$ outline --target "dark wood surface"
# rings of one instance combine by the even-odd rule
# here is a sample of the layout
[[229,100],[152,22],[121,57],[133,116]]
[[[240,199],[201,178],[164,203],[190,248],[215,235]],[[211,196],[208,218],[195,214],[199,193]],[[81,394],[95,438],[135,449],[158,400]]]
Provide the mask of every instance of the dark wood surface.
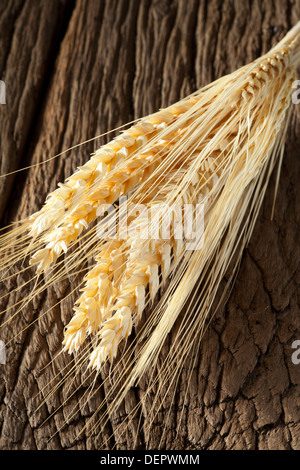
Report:
[[[0,0],[0,78],[6,82],[7,105],[0,105],[0,145],[2,174],[46,159],[78,143],[163,107],[265,53],[300,17],[300,0],[224,0],[88,0]],[[300,338],[300,157],[300,107],[295,105],[289,130],[274,218],[270,219],[276,174],[272,179],[249,246],[244,254],[239,274],[229,299],[214,318],[199,348],[199,361],[193,370],[191,382],[186,395],[187,369],[180,378],[175,402],[168,398],[155,420],[149,442],[151,448],[179,449],[300,449],[300,366],[292,363],[292,342]],[[44,312],[74,287],[72,278],[61,285],[55,286],[39,297],[0,331],[0,339],[6,343],[34,320],[37,320],[7,345],[7,364],[0,366],[0,449],[95,449],[103,447],[106,436],[114,435],[107,445],[125,449],[144,448],[147,436],[145,430],[150,418],[146,405],[142,411],[142,426],[135,445],[136,419],[124,436],[119,436],[118,425],[129,411],[133,409],[143,391],[143,383],[129,394],[118,414],[112,418],[103,434],[96,432],[78,434],[90,416],[94,415],[103,396],[97,396],[49,441],[49,436],[58,431],[81,392],[63,404],[67,391],[63,388],[55,391],[50,399],[38,409],[41,399],[38,393],[70,360],[68,355],[59,356],[50,367],[45,367],[61,348],[64,326],[71,317],[74,295],[43,317]],[[0,181],[0,210],[3,215],[3,224],[27,216],[40,208],[48,192],[89,158],[89,153],[104,142],[103,138],[73,150],[48,163]],[[1,310],[17,301],[29,291],[29,285],[20,292],[0,300]],[[1,293],[8,292],[27,278],[23,274],[2,284]],[[170,407],[171,412],[163,438],[162,433]],[[10,309],[1,319],[6,320],[14,313]],[[54,417],[44,422],[55,409],[59,409]]]

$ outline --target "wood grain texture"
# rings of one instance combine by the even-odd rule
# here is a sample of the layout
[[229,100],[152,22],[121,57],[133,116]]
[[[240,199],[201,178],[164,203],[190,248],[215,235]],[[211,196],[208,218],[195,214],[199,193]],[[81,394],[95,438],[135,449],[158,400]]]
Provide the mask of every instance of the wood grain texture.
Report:
[[[31,140],[37,122],[35,121],[37,114],[41,107],[43,95],[48,82],[47,72],[57,52],[57,45],[54,38],[61,36],[65,21],[68,17],[68,6],[66,0],[56,0],[49,2],[36,2],[19,0],[1,1],[0,12],[0,76],[6,85],[6,106],[0,106],[0,123],[1,174],[9,173],[24,165],[27,147]],[[11,177],[0,180],[0,216],[2,216],[15,178]]]
[[[300,18],[300,0],[224,0],[116,0],[36,1],[1,1],[0,8],[0,69],[9,93],[6,105],[0,105],[1,172],[42,161],[72,146],[167,105],[263,54]],[[244,253],[241,267],[229,299],[216,314],[199,348],[199,362],[193,365],[190,384],[187,388],[190,364],[186,363],[179,380],[174,402],[170,394],[155,419],[149,441],[150,448],[181,449],[300,449],[300,365],[292,364],[292,342],[300,337],[300,190],[300,107],[294,107],[289,130],[274,218],[270,220],[276,174],[272,179],[249,246]],[[106,438],[113,435],[106,445],[125,449],[144,448],[150,416],[147,403],[122,437],[118,426],[143,395],[147,377],[129,394],[119,412],[111,418],[103,434],[84,432],[78,435],[90,416],[97,415],[97,407],[103,396],[96,396],[68,422],[68,413],[84,392],[86,385],[65,404],[66,386],[56,390],[46,404],[41,404],[39,393],[57,373],[61,379],[71,364],[69,355],[55,356],[60,351],[64,328],[71,316],[75,292],[58,306],[52,307],[76,286],[71,278],[50,288],[0,330],[0,339],[7,343],[20,332],[7,346],[7,364],[0,366],[0,449],[101,449]],[[107,136],[73,150],[50,162],[17,175],[11,190],[11,181],[1,181],[1,204],[5,209],[3,223],[26,216],[40,208],[48,192],[89,158],[90,153],[106,140]],[[30,282],[20,293],[12,292],[15,286],[29,279],[25,273],[1,285],[1,295],[10,292],[9,296],[0,299],[1,310],[12,305],[31,290]],[[10,309],[2,318],[3,322],[14,314]],[[79,373],[75,384],[80,384],[82,377]],[[137,434],[138,419],[143,424]],[[168,350],[169,338],[161,356]],[[44,423],[55,409],[57,413]],[[59,430],[66,420],[67,426]]]

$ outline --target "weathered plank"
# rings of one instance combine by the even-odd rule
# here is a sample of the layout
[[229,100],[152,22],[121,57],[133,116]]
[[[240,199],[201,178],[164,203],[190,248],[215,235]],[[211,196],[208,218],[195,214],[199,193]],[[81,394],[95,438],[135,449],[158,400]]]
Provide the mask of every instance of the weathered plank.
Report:
[[[50,37],[55,38],[54,20],[62,4],[39,1],[38,15],[29,1],[0,6],[0,24],[10,15],[0,62],[7,84],[16,73],[20,78],[6,108],[0,108],[1,131],[18,136],[18,156],[16,160],[16,139],[1,141],[2,173],[24,163],[37,163],[69,147],[171,103],[222,75],[230,72],[266,52],[300,17],[300,0],[249,1],[152,0],[76,1],[70,18],[68,8],[63,14],[67,27],[61,43],[49,46]],[[189,386],[187,391],[188,363],[180,376],[175,403],[169,396],[155,420],[150,439],[150,448],[203,449],[299,449],[300,417],[299,401],[300,383],[300,366],[291,363],[292,341],[300,338],[299,292],[300,272],[299,216],[300,210],[299,176],[300,110],[295,106],[289,131],[274,219],[270,220],[276,174],[272,180],[249,247],[245,252],[238,277],[229,299],[213,320],[199,348],[199,362],[193,367]],[[7,364],[1,367],[0,398],[1,448],[18,449],[24,448],[85,449],[101,448],[111,433],[118,438],[119,448],[143,447],[150,417],[147,405],[142,410],[142,429],[135,444],[136,420],[124,436],[119,436],[118,426],[125,414],[132,410],[143,393],[144,383],[130,393],[118,415],[113,417],[103,434],[83,432],[78,439],[78,434],[103,397],[97,395],[60,431],[68,413],[79,398],[80,392],[64,405],[65,389],[59,390],[36,412],[41,400],[38,394],[58,372],[61,378],[70,361],[64,354],[56,358],[52,367],[45,367],[60,349],[64,326],[71,317],[74,294],[43,316],[59,299],[76,286],[71,280],[50,289],[0,331],[0,338],[6,342],[37,318],[39,319],[7,346]],[[24,217],[38,209],[49,191],[87,159],[90,152],[106,139],[97,140],[16,177],[14,191],[6,205],[5,220]],[[58,54],[49,80],[45,80],[45,64],[54,50]],[[35,99],[41,102],[32,104],[29,84],[31,75],[39,77]],[[17,68],[10,43],[17,49],[24,45],[23,59]],[[19,300],[18,294],[12,293],[8,299],[1,300],[2,308]],[[36,58],[27,69],[33,45]],[[11,280],[3,289],[13,290],[14,284]],[[43,422],[60,405],[55,417]],[[21,85],[28,82],[25,96]],[[45,27],[38,18],[49,21]],[[58,430],[57,434],[48,443],[48,438]],[[38,58],[43,57],[40,72]],[[47,39],[41,33],[47,28]],[[8,120],[4,113],[12,113]],[[112,438],[107,446],[115,444]]]

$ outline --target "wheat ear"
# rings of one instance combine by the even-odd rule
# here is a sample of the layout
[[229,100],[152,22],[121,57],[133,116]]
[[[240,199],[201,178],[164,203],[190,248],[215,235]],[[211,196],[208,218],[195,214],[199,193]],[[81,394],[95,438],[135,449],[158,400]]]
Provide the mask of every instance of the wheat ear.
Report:
[[[108,357],[112,359],[116,355],[118,343],[128,336],[132,328],[140,319],[146,303],[146,289],[149,288],[150,299],[152,303],[160,286],[159,273],[161,269],[162,283],[172,271],[184,247],[182,239],[177,239],[169,232],[167,241],[163,236],[163,225],[166,221],[166,215],[161,213],[161,204],[167,206],[171,194],[178,186],[189,169],[193,176],[190,184],[182,199],[177,196],[173,208],[167,214],[168,221],[174,227],[179,212],[184,203],[191,204],[199,200],[203,201],[220,179],[222,171],[220,163],[224,163],[231,153],[222,146],[202,162],[200,149],[187,153],[186,159],[177,159],[176,165],[172,164],[172,170],[160,177],[159,184],[153,182],[158,178],[156,174],[149,177],[131,203],[138,201],[145,203],[151,212],[152,225],[149,229],[155,229],[157,239],[145,241],[149,235],[136,239],[137,226],[144,227],[148,232],[148,216],[133,218],[129,225],[129,233],[134,228],[132,236],[122,243],[114,241],[108,243],[106,248],[97,255],[96,265],[86,277],[86,285],[75,309],[75,315],[67,327],[64,341],[65,347],[70,353],[79,348],[88,334],[100,328],[101,343],[91,354],[91,365],[99,370],[103,361]],[[115,312],[113,316],[109,316],[111,311]]]
[[[204,332],[205,321],[214,301],[220,282],[235,254],[238,256],[234,266],[237,266],[243,250],[249,240],[272,171],[278,158],[282,158],[291,100],[292,86],[296,77],[296,68],[299,63],[299,24],[288,37],[266,55],[243,69],[243,74],[231,74],[232,83],[226,86],[199,120],[207,125],[196,132],[198,141],[203,142],[212,134],[201,153],[203,160],[214,151],[216,142],[223,148],[229,148],[230,157],[224,167],[222,174],[224,182],[219,191],[211,194],[213,200],[207,212],[203,246],[183,262],[178,274],[172,280],[171,285],[159,306],[152,315],[157,317],[158,323],[150,336],[148,330],[145,336],[146,343],[137,354],[135,365],[128,359],[128,367],[124,372],[125,382],[110,408],[115,409],[121,402],[130,388],[145,372],[151,365],[155,364],[163,343],[183,308],[186,310],[186,314],[166,361],[166,371],[170,368],[169,364],[178,364],[179,371],[185,356],[191,352],[198,332]],[[186,192],[191,176],[187,171],[176,194],[181,194]],[[204,286],[200,289],[198,302],[192,293],[196,283]],[[172,384],[175,379],[167,373],[161,384],[170,379]],[[211,125],[212,113],[217,115]],[[191,134],[190,143],[196,137]],[[149,385],[148,392],[152,389],[153,383]],[[218,121],[218,115],[224,118]]]
[[[40,239],[46,246],[32,255],[31,265],[38,265],[37,272],[46,271],[56,260],[63,250],[66,254],[68,245],[79,237],[82,231],[87,228],[90,223],[96,219],[99,205],[113,203],[121,196],[129,192],[148,178],[160,165],[161,161],[180,137],[182,133],[182,128],[179,133],[176,123],[181,115],[191,109],[197,100],[196,96],[190,98],[159,112],[140,121],[111,142],[98,150],[85,165],[81,167],[63,184],[59,184],[59,188],[48,198],[44,207],[30,218],[29,235],[35,238],[45,232],[49,232]],[[168,131],[167,137],[163,139],[163,131],[168,125],[172,130],[171,123],[175,131]]]

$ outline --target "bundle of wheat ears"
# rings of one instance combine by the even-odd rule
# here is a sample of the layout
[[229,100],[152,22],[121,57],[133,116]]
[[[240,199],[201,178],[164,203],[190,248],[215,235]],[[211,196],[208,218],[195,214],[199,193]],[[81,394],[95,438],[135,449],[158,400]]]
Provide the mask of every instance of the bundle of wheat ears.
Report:
[[[80,355],[79,364],[95,374],[108,362],[111,368],[119,351],[122,359],[122,375],[115,378],[110,405],[116,408],[129,390],[156,361],[163,345],[179,314],[183,314],[165,361],[166,365],[164,383],[170,388],[175,383],[184,359],[193,351],[214,312],[217,289],[231,263],[233,276],[250,237],[274,166],[278,162],[278,181],[297,67],[300,63],[300,22],[283,39],[264,56],[228,75],[221,78],[171,106],[139,120],[93,154],[90,160],[48,196],[41,210],[15,225],[2,238],[1,269],[6,272],[16,262],[29,254],[31,266],[36,266],[35,285],[32,293],[16,309],[14,316],[41,291],[74,271],[80,271],[83,262],[90,256],[95,264],[83,279],[80,296],[75,304],[73,316],[64,333],[63,350]],[[192,249],[186,236],[176,237],[176,221],[182,218],[184,205],[193,206],[192,227],[199,205],[203,208],[202,234]],[[122,218],[111,228],[112,213],[99,217],[99,208],[112,206],[116,214],[121,213],[123,205],[120,198],[126,196],[127,209],[127,231],[120,237]],[[157,230],[157,237],[145,236],[148,214],[136,210],[137,203],[151,209],[151,226]],[[127,339],[143,317],[143,327],[136,330],[133,341]],[[109,226],[105,237],[99,236],[99,227]],[[163,235],[167,217],[170,222],[169,236]],[[157,217],[160,206],[169,208]],[[156,380],[152,374],[152,382],[148,384],[149,391]]]

